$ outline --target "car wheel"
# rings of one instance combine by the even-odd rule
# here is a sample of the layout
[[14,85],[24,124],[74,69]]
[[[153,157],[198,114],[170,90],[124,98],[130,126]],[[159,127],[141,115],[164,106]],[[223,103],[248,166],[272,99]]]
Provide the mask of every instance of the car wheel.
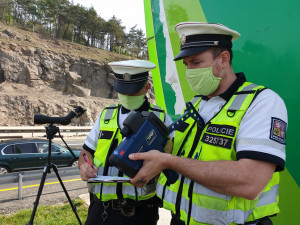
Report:
[[74,161],[73,161],[71,165],[73,167],[78,167],[78,160]]
[[1,166],[0,167],[0,174],[7,174],[9,171],[7,167]]

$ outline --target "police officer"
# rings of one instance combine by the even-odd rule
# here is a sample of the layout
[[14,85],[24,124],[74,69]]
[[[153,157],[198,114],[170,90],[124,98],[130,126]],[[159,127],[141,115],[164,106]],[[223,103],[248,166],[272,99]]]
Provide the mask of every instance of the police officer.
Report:
[[195,125],[196,122],[191,119],[186,120],[186,124],[175,132],[174,145],[172,154],[162,154],[156,150],[145,153],[138,153],[128,156],[133,160],[145,160],[139,173],[130,181],[137,186],[142,186],[135,182],[139,179],[148,179],[166,168],[175,170],[181,174],[177,182],[170,186],[165,186],[166,178],[161,174],[157,189],[157,195],[163,199],[164,207],[172,211],[172,225],[177,224],[273,224],[269,218],[276,215],[279,211],[278,202],[279,172],[285,168],[285,153],[287,121],[287,111],[283,100],[273,91],[263,86],[257,85],[247,81],[244,73],[234,73],[232,66],[232,42],[241,36],[238,32],[220,24],[215,24],[195,22],[184,22],[176,25],[176,29],[181,41],[181,50],[174,60],[182,60],[186,67],[186,79],[190,86],[197,94],[192,101],[205,123],[201,129]]
[[[124,174],[115,167],[110,164],[108,158],[113,151],[122,140],[122,136],[119,130],[123,128],[123,122],[132,110],[137,111],[152,111],[163,121],[168,125],[172,123],[170,117],[159,107],[151,104],[145,96],[151,85],[148,81],[149,71],[155,68],[155,64],[148,61],[140,60],[130,60],[126,61],[114,62],[108,64],[112,69],[114,73],[114,88],[121,103],[108,106],[104,109],[92,128],[85,142],[79,158],[79,165],[81,178],[85,181],[97,175],[124,176]],[[149,180],[140,180],[139,182],[146,186],[142,188],[137,188],[128,183],[100,184],[91,189],[91,201],[85,225],[99,224],[112,225],[123,225],[146,224],[153,225],[157,224],[158,218],[158,202],[155,196],[156,184],[147,184]],[[90,161],[94,163],[93,168],[84,160],[83,153],[87,155]]]

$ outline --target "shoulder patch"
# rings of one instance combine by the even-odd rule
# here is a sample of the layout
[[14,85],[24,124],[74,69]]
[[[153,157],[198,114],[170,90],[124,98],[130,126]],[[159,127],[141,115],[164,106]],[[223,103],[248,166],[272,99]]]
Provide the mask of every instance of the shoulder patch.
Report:
[[286,145],[286,137],[287,123],[280,119],[279,118],[271,117],[271,126],[270,135],[270,139],[282,144]]

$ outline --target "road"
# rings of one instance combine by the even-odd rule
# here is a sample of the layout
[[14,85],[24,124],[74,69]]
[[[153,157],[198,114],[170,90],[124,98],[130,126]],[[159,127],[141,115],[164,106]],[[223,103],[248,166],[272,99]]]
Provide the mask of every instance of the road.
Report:
[[[8,184],[4,185],[0,183],[0,214],[7,214],[11,213],[16,212],[21,209],[25,209],[32,208],[37,195],[40,182],[42,175],[41,171],[41,177],[39,178],[32,179],[28,181],[23,181],[22,196],[22,200],[18,200],[18,189],[17,191],[18,184],[16,183]],[[47,176],[43,190],[39,201],[39,205],[46,204],[55,204],[65,202],[68,200],[54,172],[50,173],[52,174],[47,174]],[[60,174],[68,193],[72,199],[76,198],[80,195],[87,193],[86,182],[83,182],[78,174],[74,175],[66,175]]]
[[[85,138],[81,137],[77,138],[65,138],[64,140],[66,143],[72,150],[77,149],[81,150],[85,140]],[[59,138],[55,138],[53,141],[53,142],[65,147],[65,145],[61,139]]]

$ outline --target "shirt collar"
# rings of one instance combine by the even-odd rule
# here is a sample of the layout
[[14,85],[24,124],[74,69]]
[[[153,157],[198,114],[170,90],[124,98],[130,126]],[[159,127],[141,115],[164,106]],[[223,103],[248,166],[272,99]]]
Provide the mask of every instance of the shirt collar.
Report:
[[[246,78],[244,74],[245,73],[240,72],[235,74],[237,78],[236,79],[226,91],[219,95],[219,97],[223,98],[224,100],[229,101],[230,99],[233,95],[238,89],[238,88],[246,82]],[[210,99],[206,96],[203,96],[202,99],[207,101]]]
[[[143,103],[138,109],[134,110],[135,111],[137,112],[148,111],[150,107],[150,104],[147,98],[145,96],[145,101]],[[121,108],[121,112],[122,114],[126,114],[130,112],[132,110],[130,110],[126,108],[122,105]]]

